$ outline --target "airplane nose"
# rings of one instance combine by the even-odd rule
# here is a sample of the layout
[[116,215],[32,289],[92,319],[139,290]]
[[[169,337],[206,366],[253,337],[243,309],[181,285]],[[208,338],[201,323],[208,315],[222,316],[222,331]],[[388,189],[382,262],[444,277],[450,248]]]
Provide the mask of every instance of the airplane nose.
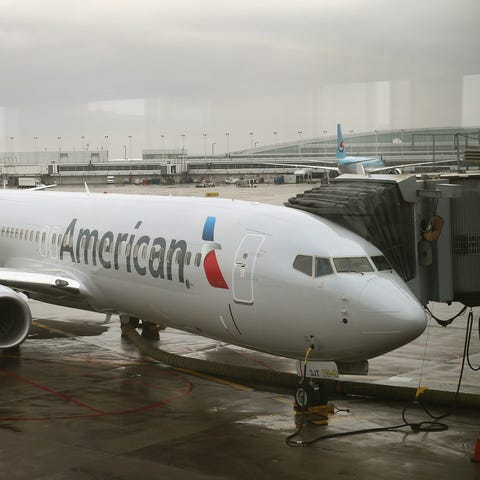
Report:
[[362,333],[369,334],[391,334],[399,343],[398,347],[413,340],[423,333],[427,324],[426,313],[418,301],[403,282],[382,278],[376,278],[369,281],[361,293],[362,300],[362,310],[368,317],[362,327]]

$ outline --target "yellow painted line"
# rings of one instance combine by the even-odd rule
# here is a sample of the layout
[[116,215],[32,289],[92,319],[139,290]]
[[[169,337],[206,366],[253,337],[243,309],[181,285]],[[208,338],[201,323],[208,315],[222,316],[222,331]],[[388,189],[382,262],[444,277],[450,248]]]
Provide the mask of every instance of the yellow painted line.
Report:
[[190,375],[195,376],[202,378],[234,388],[245,391],[253,391],[254,389],[250,387],[223,379],[199,372],[192,370],[185,369],[176,367],[175,370],[181,371]]
[[[73,357],[67,356],[62,359],[74,363],[83,363],[87,362],[90,364],[102,364],[106,365],[129,366],[152,366],[152,363],[143,362],[137,361],[132,360],[132,361],[127,360],[105,359],[92,359],[87,353],[84,358],[78,357]],[[114,351],[112,354],[118,356]]]
[[275,400],[282,403],[289,404],[287,405],[293,406],[294,402],[293,394],[291,398],[285,397],[275,397],[274,400]]
[[76,335],[71,334],[67,332],[51,327],[41,324],[34,320],[31,324],[35,326],[51,332],[55,333],[71,338],[75,337]]

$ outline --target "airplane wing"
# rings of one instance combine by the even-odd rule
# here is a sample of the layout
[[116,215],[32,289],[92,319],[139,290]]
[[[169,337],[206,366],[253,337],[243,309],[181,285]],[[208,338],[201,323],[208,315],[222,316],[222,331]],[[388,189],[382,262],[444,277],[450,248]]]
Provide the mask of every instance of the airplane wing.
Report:
[[432,166],[440,164],[456,163],[458,159],[450,159],[446,160],[441,160],[433,162],[432,161],[415,163],[409,163],[405,164],[393,165],[373,169],[369,169],[369,173],[378,173],[396,169],[400,169],[410,167],[421,166],[425,166],[427,165]]
[[43,185],[43,184],[36,187],[30,188],[26,190],[30,191],[36,191],[43,190],[51,188],[53,188],[57,187],[57,184],[55,183],[48,185]]
[[311,169],[329,171],[333,171],[337,173],[340,173],[338,168],[336,165],[335,167],[314,165],[304,164],[282,163],[264,162],[263,162],[261,163],[263,164],[276,166],[293,167],[303,169]]
[[48,302],[54,300],[60,304],[67,306],[79,307],[84,308],[89,306],[86,289],[76,280],[65,275],[60,272],[43,272],[32,270],[12,268],[0,268],[0,284],[26,294],[32,298]]

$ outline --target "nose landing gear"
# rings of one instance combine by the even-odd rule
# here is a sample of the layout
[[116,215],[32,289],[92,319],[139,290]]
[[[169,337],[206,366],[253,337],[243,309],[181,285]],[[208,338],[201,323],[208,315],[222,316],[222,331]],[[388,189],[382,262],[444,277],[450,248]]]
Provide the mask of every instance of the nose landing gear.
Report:
[[295,392],[294,410],[297,417],[295,423],[305,423],[306,420],[317,425],[324,425],[328,424],[329,415],[334,415],[334,405],[328,403],[328,396],[325,387],[318,382],[303,378],[300,383]]

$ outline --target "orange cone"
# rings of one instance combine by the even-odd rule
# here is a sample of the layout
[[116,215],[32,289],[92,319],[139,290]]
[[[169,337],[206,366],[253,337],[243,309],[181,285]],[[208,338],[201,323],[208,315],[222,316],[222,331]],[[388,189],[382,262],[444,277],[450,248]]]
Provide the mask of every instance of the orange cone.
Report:
[[472,456],[471,461],[476,463],[480,463],[480,438],[477,438],[476,441],[473,458]]

